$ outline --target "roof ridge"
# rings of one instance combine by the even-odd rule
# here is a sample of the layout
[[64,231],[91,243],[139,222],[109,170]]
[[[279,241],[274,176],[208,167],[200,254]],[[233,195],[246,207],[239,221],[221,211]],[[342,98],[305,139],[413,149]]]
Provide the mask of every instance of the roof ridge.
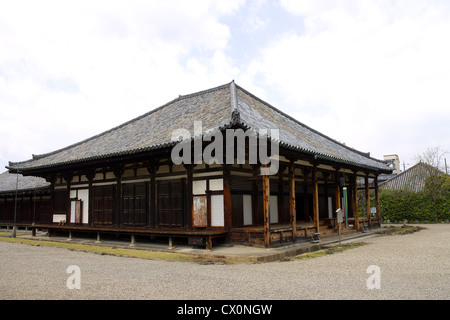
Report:
[[440,174],[444,174],[445,173],[438,168],[437,168],[429,164],[422,161],[420,161],[418,162],[412,166],[389,179],[380,183],[381,184],[385,184],[392,180],[401,178],[405,176],[414,170],[418,168],[420,167],[418,166],[423,166],[427,167],[426,170],[431,170],[435,172]]
[[238,105],[236,89],[236,85],[233,78],[233,80],[230,84],[230,96],[231,116],[231,123],[236,124],[241,122],[239,109],[238,111]]

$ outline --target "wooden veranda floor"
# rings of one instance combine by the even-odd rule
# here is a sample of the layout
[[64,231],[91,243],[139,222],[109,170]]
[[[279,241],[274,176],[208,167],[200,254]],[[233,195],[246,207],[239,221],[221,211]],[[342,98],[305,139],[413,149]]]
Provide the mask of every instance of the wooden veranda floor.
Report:
[[[246,227],[232,228],[232,242],[259,246],[264,245],[264,226],[250,226]],[[269,228],[270,234],[270,242],[271,246],[284,244],[293,243],[293,231],[290,224],[271,224]],[[316,228],[313,222],[301,221],[297,221],[296,225],[295,242],[305,241],[309,241],[317,232]],[[319,221],[319,237],[324,237],[338,233],[338,229],[336,219],[325,219]],[[349,221],[349,226],[342,225],[342,231],[347,232],[356,231],[354,228],[354,220],[352,217]],[[359,218],[360,225],[366,223],[367,219],[363,218]]]
[[200,243],[205,245],[207,249],[212,249],[213,239],[220,238],[225,238],[228,234],[228,232],[221,230],[199,229],[198,230],[184,229],[157,228],[135,227],[121,227],[76,225],[70,224],[61,225],[55,224],[36,224],[31,226],[34,236],[37,229],[44,229],[48,230],[49,237],[54,232],[67,232],[70,239],[74,233],[87,233],[96,234],[99,241],[102,235],[114,234],[119,235],[127,235],[131,237],[131,242],[133,243],[136,236],[149,236],[164,237],[169,239],[169,243],[171,243],[173,238],[188,238],[205,239]]

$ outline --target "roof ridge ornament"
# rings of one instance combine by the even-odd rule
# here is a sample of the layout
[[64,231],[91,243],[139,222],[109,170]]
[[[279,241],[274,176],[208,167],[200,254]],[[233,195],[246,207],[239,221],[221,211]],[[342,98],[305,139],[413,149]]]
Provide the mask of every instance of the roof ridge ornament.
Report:
[[238,123],[241,121],[240,117],[240,113],[239,113],[237,100],[236,89],[234,78],[230,84],[230,100],[231,106],[231,122],[234,124]]
[[237,100],[236,89],[235,85],[234,80],[230,83],[230,94],[231,110],[232,112],[237,111]]

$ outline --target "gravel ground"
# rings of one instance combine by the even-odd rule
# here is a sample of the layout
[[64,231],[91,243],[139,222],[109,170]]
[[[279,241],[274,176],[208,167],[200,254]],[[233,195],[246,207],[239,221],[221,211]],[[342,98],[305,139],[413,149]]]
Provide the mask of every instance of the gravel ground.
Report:
[[[412,234],[376,237],[364,240],[368,245],[313,259],[253,264],[229,265],[208,265],[193,263],[138,259],[71,251],[66,249],[0,242],[0,299],[181,299],[244,299],[251,300],[266,299],[270,300],[289,299],[450,299],[450,224],[422,225],[427,229]],[[79,265],[81,274],[81,289],[68,289],[66,283],[69,276],[66,269],[71,265]],[[371,265],[377,265],[380,269],[381,289],[368,289],[366,284],[369,276],[366,269]]]

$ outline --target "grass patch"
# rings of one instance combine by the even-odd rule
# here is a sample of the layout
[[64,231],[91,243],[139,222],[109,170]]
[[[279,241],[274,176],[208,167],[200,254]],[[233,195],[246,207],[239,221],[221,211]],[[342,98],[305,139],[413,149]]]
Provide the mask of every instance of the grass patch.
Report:
[[174,253],[134,249],[130,249],[106,246],[100,246],[61,242],[35,240],[16,238],[0,237],[0,241],[16,243],[38,246],[42,245],[45,246],[63,248],[74,251],[85,252],[89,252],[104,255],[109,255],[131,257],[135,258],[152,259],[175,261],[192,262],[196,262],[199,256],[188,254]]
[[393,226],[385,227],[388,235],[401,235],[410,234],[422,230],[426,229],[426,228],[418,226],[413,226],[403,225],[401,226]]
[[356,248],[367,244],[368,243],[360,242],[353,242],[349,243],[343,244],[337,246],[312,252],[305,253],[292,257],[291,260],[297,260],[310,259],[320,257],[327,255],[341,252],[345,251],[349,249]]

